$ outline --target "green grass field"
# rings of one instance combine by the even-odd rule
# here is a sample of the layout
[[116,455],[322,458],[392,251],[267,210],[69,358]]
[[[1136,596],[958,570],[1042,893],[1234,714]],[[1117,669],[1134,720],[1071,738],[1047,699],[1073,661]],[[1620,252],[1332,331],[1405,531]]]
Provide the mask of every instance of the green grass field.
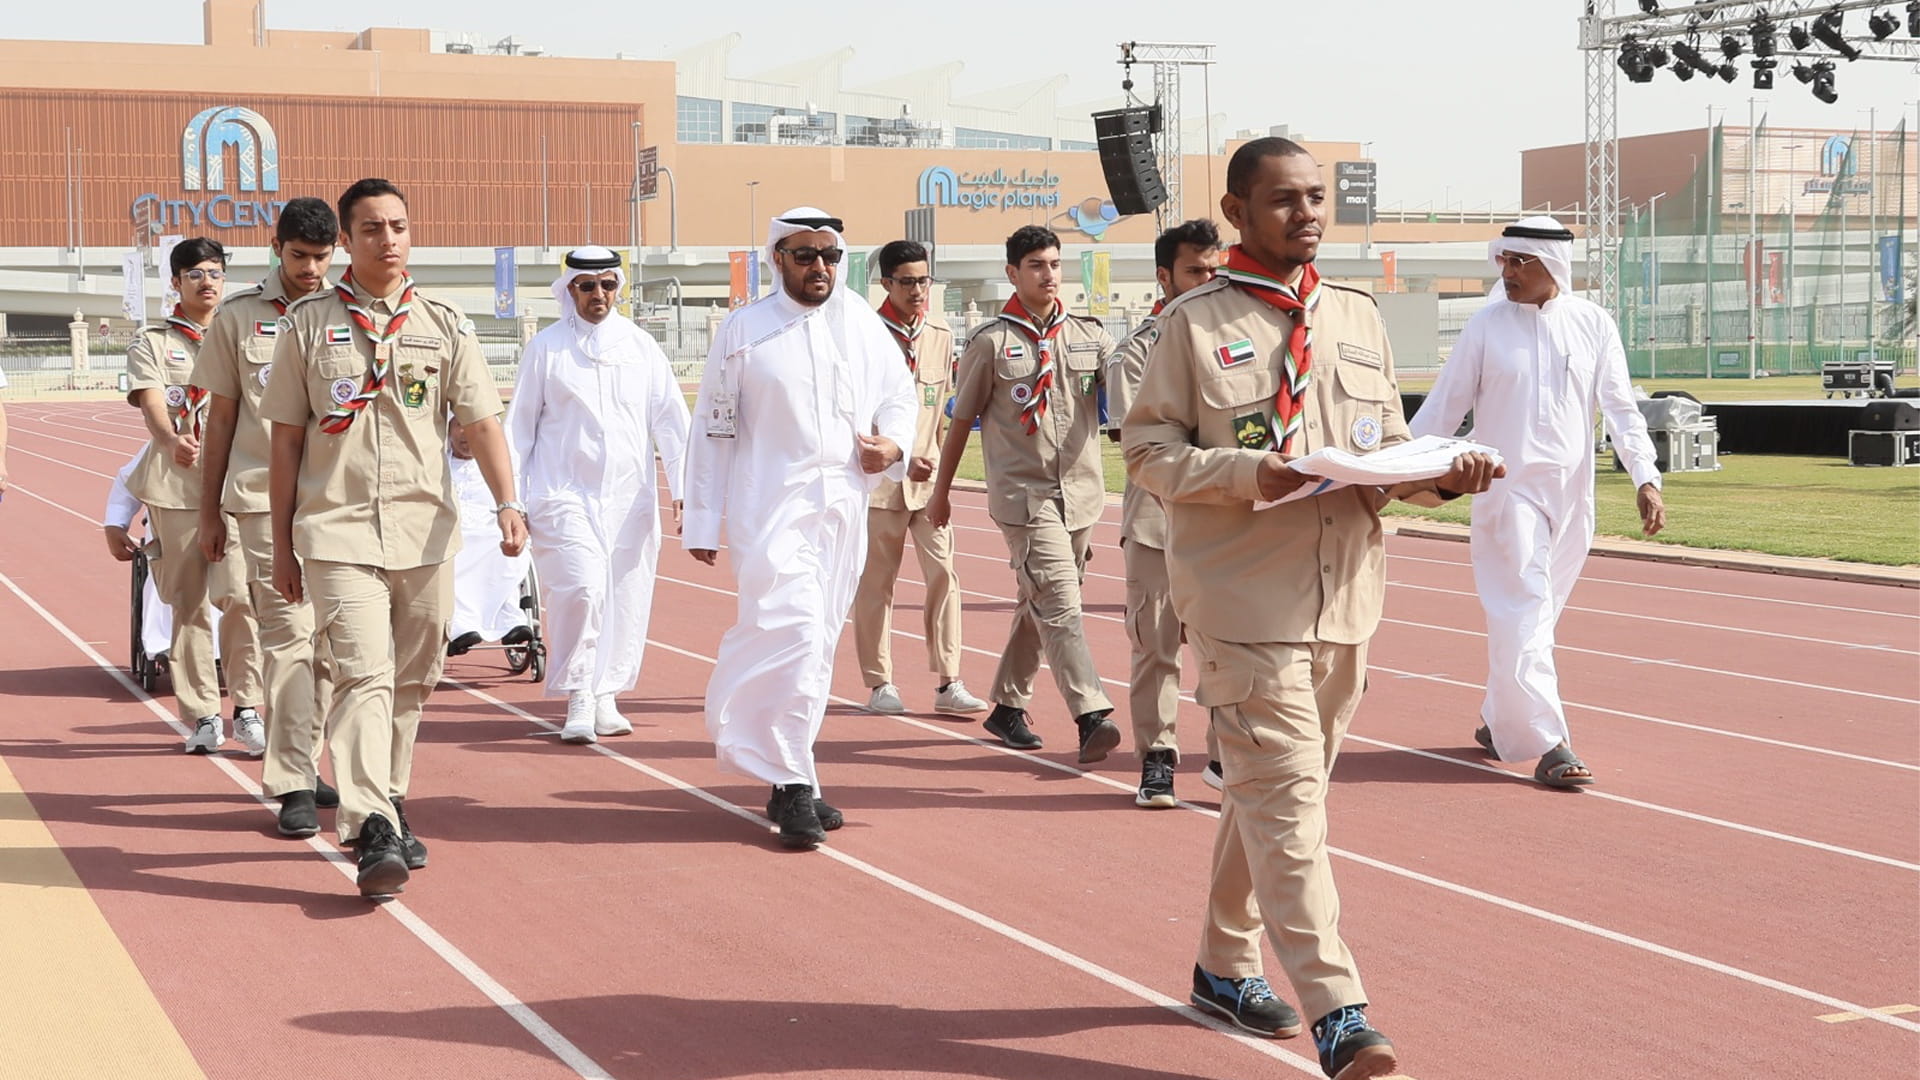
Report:
[[[1657,541],[1679,545],[1893,565],[1920,564],[1920,468],[1856,468],[1836,459],[1790,456],[1723,456],[1719,472],[1673,474],[1663,480],[1669,523]],[[1641,539],[1632,488],[1626,474],[1612,471],[1609,459],[1595,484],[1599,534]],[[1463,499],[1432,511],[1398,502],[1387,513],[1465,524],[1472,499]],[[1121,491],[1126,473],[1117,444],[1104,445],[1105,478],[1108,491]],[[971,441],[958,475],[975,481],[984,478],[978,438]]]

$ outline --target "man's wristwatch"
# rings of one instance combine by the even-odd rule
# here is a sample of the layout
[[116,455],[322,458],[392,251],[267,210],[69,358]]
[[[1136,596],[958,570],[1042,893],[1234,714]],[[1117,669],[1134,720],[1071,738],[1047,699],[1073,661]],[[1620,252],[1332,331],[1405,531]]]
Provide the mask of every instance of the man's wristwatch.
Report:
[[496,515],[500,512],[510,510],[514,511],[520,514],[523,518],[527,517],[527,512],[523,503],[515,500],[510,500],[500,503],[496,508]]

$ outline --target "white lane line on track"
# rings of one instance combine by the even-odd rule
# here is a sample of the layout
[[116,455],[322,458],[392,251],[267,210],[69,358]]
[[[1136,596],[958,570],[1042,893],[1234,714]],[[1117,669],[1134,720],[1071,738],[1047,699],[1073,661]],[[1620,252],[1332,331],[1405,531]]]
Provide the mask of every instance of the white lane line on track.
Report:
[[[378,906],[484,996],[525,1029],[567,1067],[586,1080],[611,1080],[611,1075],[539,1015],[397,898]],[[180,722],[122,672],[4,573],[0,573],[0,584],[117,683],[127,694],[184,739],[189,732]],[[261,794],[257,785],[232,762],[219,755],[207,755],[207,760],[269,814],[277,813],[273,804]],[[351,884],[357,869],[344,854],[320,835],[306,839],[307,846],[325,859]]]
[[[1581,795],[1767,839],[1789,843],[1833,854],[1920,873],[1920,865],[1879,855],[1659,804],[1589,788]],[[1518,784],[1531,786],[1536,783],[1531,777],[1445,755],[1403,747],[1396,744],[1381,742],[1350,733],[1347,740],[1367,743],[1444,763],[1494,774]],[[656,580],[737,598],[735,591],[660,574]],[[964,651],[998,660],[1000,653],[962,643]],[[896,636],[923,642],[923,636],[895,627],[892,632]],[[1124,681],[1102,676],[1102,684],[1124,690],[1129,686]],[[1182,691],[1178,699],[1199,708],[1190,693]],[[1377,670],[1396,675],[1405,673],[1373,666]],[[1089,777],[1107,783],[1106,777],[1088,773]],[[858,707],[862,703],[848,702]]]
[[[1253,1037],[1193,1007],[1105,967],[834,847],[831,842],[816,849],[816,853],[1055,961],[1061,963],[1140,1000],[1223,1034],[1250,1049],[1308,1075],[1321,1076],[1317,1063],[1270,1040]],[[772,829],[774,824],[763,816],[685,780],[626,755],[600,742],[585,747],[619,764],[762,829]],[[471,685],[447,678],[444,682],[504,712],[534,724],[556,734],[561,727]],[[713,659],[649,638],[650,646],[711,664]],[[837,696],[832,699],[849,705],[855,704]]]
[[[12,452],[40,459],[70,469],[112,481],[115,476],[73,464],[62,459],[41,454],[27,450],[15,444],[12,448]],[[9,484],[10,489],[19,485]]]
[[[135,429],[108,430],[118,424],[85,424],[47,417],[33,418],[33,422],[65,432],[76,432],[125,441],[133,445],[128,448],[129,452],[149,442],[150,438],[143,427]],[[94,447],[108,453],[119,453],[115,448]],[[41,434],[45,432],[34,432],[29,428],[30,433]]]
[[[1400,877],[1632,948],[1835,1009],[1866,1014],[1870,1018],[1920,1034],[1920,1024],[1896,1016],[1873,1014],[1842,999],[1607,928],[1330,845],[1331,854]],[[860,712],[864,716],[901,724],[1078,777],[1119,791],[1132,793],[1132,785],[1057,761],[991,743],[908,715],[882,716]],[[650,637],[648,645],[712,665],[715,659]],[[682,786],[680,782],[600,745],[594,744],[605,753],[667,783]],[[711,802],[749,820],[770,826],[765,819],[716,798],[702,795]],[[494,699],[488,699],[546,728],[557,731],[554,725]],[[1183,801],[1179,807],[1217,820],[1220,812]],[[832,701],[858,710],[862,704],[837,695],[830,695]],[[1175,1010],[1187,1015],[1191,1012],[1175,1004]],[[834,852],[830,845],[821,847],[821,852]],[[1208,1026],[1221,1030],[1221,1026],[1209,1021]]]

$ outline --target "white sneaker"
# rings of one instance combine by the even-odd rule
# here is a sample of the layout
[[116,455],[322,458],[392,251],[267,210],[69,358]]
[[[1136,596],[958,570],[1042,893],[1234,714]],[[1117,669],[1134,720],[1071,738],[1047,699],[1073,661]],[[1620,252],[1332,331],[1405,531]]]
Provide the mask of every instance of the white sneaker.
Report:
[[1217,760],[1210,760],[1202,773],[1202,779],[1211,788],[1218,791],[1224,790],[1224,778],[1221,763]]
[[613,694],[606,694],[596,697],[594,729],[598,736],[617,736],[631,734],[633,729],[630,721],[619,712],[617,706],[617,696]]
[[892,683],[884,683],[872,690],[869,700],[865,707],[868,712],[888,715],[903,714],[906,710],[897,688]]
[[567,714],[561,735],[561,742],[573,744],[591,744],[598,741],[595,730],[596,708],[596,699],[590,692],[576,691],[569,694]]
[[218,749],[224,741],[223,726],[223,718],[217,715],[200,718],[195,729],[187,738],[183,748],[187,754],[206,754]]
[[939,713],[958,714],[968,714],[986,711],[989,707],[989,703],[971,695],[961,680],[955,677],[947,686],[945,690],[937,691],[934,701],[934,711]]
[[257,710],[251,707],[244,707],[236,711],[233,724],[233,735],[249,756],[257,758],[263,757],[267,749],[267,745],[263,722]]

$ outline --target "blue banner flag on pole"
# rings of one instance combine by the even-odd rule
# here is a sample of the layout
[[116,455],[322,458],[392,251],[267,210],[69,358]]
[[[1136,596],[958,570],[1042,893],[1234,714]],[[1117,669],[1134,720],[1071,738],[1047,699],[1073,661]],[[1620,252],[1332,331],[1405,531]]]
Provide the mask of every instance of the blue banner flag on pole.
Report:
[[1903,299],[1902,292],[1903,236],[1897,234],[1880,237],[1880,270],[1885,302],[1895,302]]
[[513,318],[516,299],[516,256],[514,247],[497,247],[494,254],[494,316],[500,319]]
[[748,249],[748,301],[752,302],[759,298],[761,277],[761,267],[760,252],[756,249]]

